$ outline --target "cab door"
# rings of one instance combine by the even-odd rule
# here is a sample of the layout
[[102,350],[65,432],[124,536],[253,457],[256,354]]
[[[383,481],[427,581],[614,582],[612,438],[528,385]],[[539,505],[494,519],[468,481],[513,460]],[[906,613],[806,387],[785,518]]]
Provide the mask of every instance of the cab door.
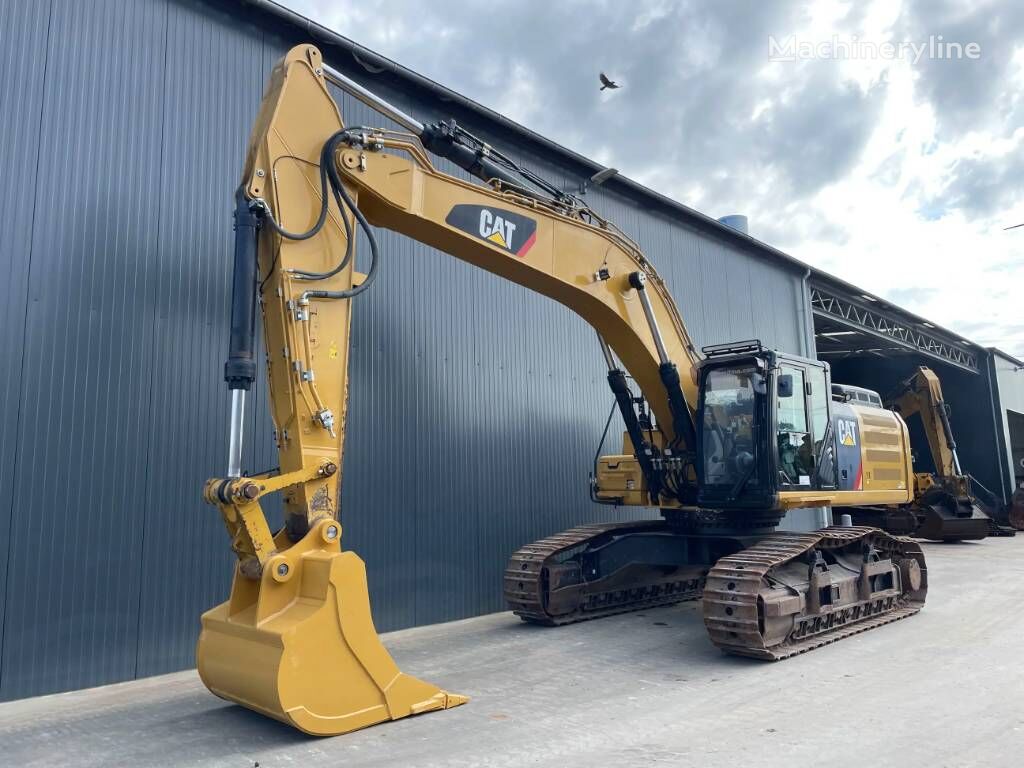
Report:
[[779,363],[776,376],[775,427],[776,466],[780,490],[811,490],[835,487],[834,450],[830,422],[830,390],[827,372],[824,366],[785,360]]

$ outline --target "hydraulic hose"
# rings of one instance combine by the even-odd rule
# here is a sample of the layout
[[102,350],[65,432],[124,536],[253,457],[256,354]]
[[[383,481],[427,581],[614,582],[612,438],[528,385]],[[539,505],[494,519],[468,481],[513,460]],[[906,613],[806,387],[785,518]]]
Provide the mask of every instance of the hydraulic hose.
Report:
[[292,232],[284,228],[277,222],[265,200],[258,198],[252,202],[261,210],[262,216],[276,233],[284,238],[295,241],[303,241],[311,238],[320,232],[326,220],[328,211],[328,161],[335,145],[344,135],[346,131],[342,129],[333,134],[325,143],[321,151],[320,164],[320,175],[322,206],[317,221],[310,230],[300,233]]
[[602,504],[618,506],[622,502],[622,498],[612,499],[601,499],[596,495],[597,487],[598,464],[607,436],[611,422],[618,407],[618,401],[613,401],[605,426],[594,457],[592,471],[590,475],[590,497],[592,502]]
[[302,299],[342,299],[351,298],[360,294],[370,287],[376,276],[379,262],[379,248],[377,240],[371,226],[342,185],[338,185],[337,191],[343,199],[345,204],[353,214],[358,223],[365,233],[370,247],[371,255],[370,266],[362,283],[349,289],[341,291],[332,291],[314,290],[303,292]]
[[[344,187],[338,174],[333,158],[334,150],[337,144],[346,133],[340,131],[325,143],[321,156],[321,173],[325,167],[333,196],[340,212],[346,238],[346,252],[344,256],[334,268],[326,272],[315,272],[295,270],[292,274],[299,279],[312,280],[320,280],[329,278],[341,271],[347,266],[353,254],[353,234],[348,218],[345,214],[345,204],[340,193],[344,191]],[[326,194],[324,200],[324,210],[326,210]]]
[[324,272],[318,272],[295,270],[291,272],[292,277],[302,280],[323,280],[332,277],[343,270],[348,264],[353,254],[353,240],[351,226],[348,219],[344,214],[344,207],[337,191],[332,189],[336,203],[343,214],[342,221],[346,239],[346,251],[342,259],[331,270]]
[[340,129],[325,141],[320,156],[321,207],[317,222],[306,232],[296,233],[285,229],[275,218],[264,200],[253,201],[260,215],[280,237],[295,241],[307,240],[320,232],[326,221],[329,207],[328,186],[341,212],[346,235],[346,253],[336,266],[325,272],[294,271],[292,276],[307,280],[321,280],[334,276],[348,265],[353,255],[353,240],[351,227],[345,214],[346,209],[351,212],[367,236],[371,252],[371,263],[365,278],[360,285],[341,291],[310,290],[302,293],[302,299],[344,299],[356,296],[365,291],[376,277],[379,260],[379,245],[371,226],[346,190],[334,164],[333,156],[338,143],[349,135],[349,130]]

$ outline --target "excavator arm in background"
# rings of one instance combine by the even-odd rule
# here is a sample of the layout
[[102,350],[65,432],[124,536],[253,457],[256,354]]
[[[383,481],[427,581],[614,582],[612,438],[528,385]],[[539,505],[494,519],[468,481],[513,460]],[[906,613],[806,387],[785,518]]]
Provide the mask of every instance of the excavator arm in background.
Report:
[[946,479],[962,475],[955,441],[949,419],[948,408],[944,400],[940,380],[931,369],[921,366],[912,376],[902,382],[897,390],[886,399],[886,407],[898,412],[905,421],[918,413],[922,422],[937,475]]
[[917,523],[912,534],[922,538],[938,540],[980,539],[990,535],[1013,535],[1012,529],[1003,529],[981,506],[972,488],[972,478],[962,471],[950,419],[949,407],[945,401],[940,380],[930,368],[921,366],[886,398],[885,404],[907,421],[918,415],[925,434],[936,473],[920,472],[914,473],[914,500],[907,508]]
[[[869,528],[827,529],[803,536],[771,533],[786,508],[908,500],[909,450],[891,450],[871,487],[836,493],[832,427],[811,414],[829,414],[828,367],[822,363],[764,349],[757,341],[723,345],[697,353],[665,284],[634,242],[580,202],[531,173],[451,122],[423,125],[326,66],[317,48],[303,44],[291,50],[272,72],[248,147],[235,213],[236,231],[229,354],[224,373],[232,398],[228,472],[206,483],[204,498],[219,509],[237,557],[230,598],[204,614],[197,652],[198,671],[210,691],[312,734],[339,734],[382,721],[455,706],[467,700],[400,672],[373,628],[364,564],[354,553],[341,550],[341,483],[346,416],[351,302],[374,283],[380,256],[373,225],[391,229],[562,303],[594,327],[608,370],[608,381],[626,428],[622,455],[602,459],[594,501],[660,507],[664,519],[580,528],[515,552],[505,578],[506,597],[520,617],[545,623],[563,623],[704,595],[704,619],[713,642],[732,653],[777,660],[917,612],[925,600],[927,580],[921,549]],[[260,312],[280,470],[253,476],[242,473],[245,395],[256,378],[256,311]],[[345,127],[327,84],[332,82],[397,121],[406,131]],[[281,492],[285,525],[273,532],[260,506],[261,497]],[[435,170],[427,151],[454,163],[485,184],[472,184]],[[891,413],[871,428],[905,445],[906,425]],[[371,255],[365,275],[355,271],[355,231],[363,230]],[[705,492],[710,509],[695,508]]]

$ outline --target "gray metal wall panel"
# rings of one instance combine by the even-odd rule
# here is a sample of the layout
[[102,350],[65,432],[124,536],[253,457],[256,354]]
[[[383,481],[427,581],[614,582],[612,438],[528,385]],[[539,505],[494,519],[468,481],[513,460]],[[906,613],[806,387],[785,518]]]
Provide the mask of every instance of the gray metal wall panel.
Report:
[[49,19],[49,46],[26,56],[46,59],[37,183],[31,244],[32,264],[26,320],[21,414],[13,495],[18,502],[11,526],[0,693],[5,698],[133,676],[135,668],[142,532],[142,505],[138,490],[146,475],[153,317],[158,256],[158,209],[151,198],[161,129],[160,91],[149,82],[154,67],[159,73],[163,57],[143,68],[125,50],[163,51],[167,4],[108,2],[55,2]]
[[[42,116],[39,188],[32,199],[35,210],[60,212],[23,233],[10,273],[25,280],[32,254],[31,300],[13,283],[6,287],[23,325],[4,330],[5,360],[25,355],[24,378],[5,379],[4,428],[23,417],[14,438],[16,475],[0,477],[18,504],[12,523],[0,699],[148,675],[191,665],[200,612],[226,596],[232,560],[217,513],[198,499],[204,479],[223,470],[228,399],[221,380],[229,296],[231,197],[268,69],[294,41],[256,16],[233,18],[237,5],[196,0],[109,0],[86,4],[56,0],[51,15],[18,16],[17,49],[50,29],[46,82],[19,92],[19,108]],[[586,475],[611,402],[592,329],[556,304],[392,233],[383,232],[380,280],[354,307],[351,400],[342,503],[344,544],[366,559],[377,627],[383,630],[500,610],[500,575],[509,552],[523,543],[584,521],[644,516],[589,504]],[[592,187],[587,198],[645,247],[677,297],[698,344],[758,336],[770,345],[796,352],[801,342],[794,299],[800,275],[697,233],[676,217],[653,213],[614,191]],[[246,461],[254,471],[275,465],[264,385],[255,386]],[[577,185],[579,172],[489,133],[469,117],[467,124],[561,186]],[[373,82],[400,106],[426,119],[447,116],[449,107]],[[13,166],[31,189],[35,135],[0,124],[16,141]],[[339,97],[347,124],[383,122],[360,104]],[[614,420],[607,449],[616,450],[622,423]]]
[[[154,204],[163,214],[153,235],[155,315],[152,336],[151,388],[147,437],[148,467],[139,514],[144,522],[137,672],[140,676],[176,669],[193,653],[199,606],[211,606],[223,599],[230,585],[232,554],[224,546],[224,528],[217,511],[199,498],[203,480],[223,472],[227,448],[224,415],[225,389],[219,373],[225,356],[224,308],[230,299],[231,210],[249,132],[264,81],[263,50],[258,30],[234,25],[227,16],[204,7],[159,2],[166,10],[166,72],[154,82],[162,128],[153,150],[160,164],[152,170]],[[268,468],[268,451],[256,452],[269,442],[262,411],[264,382],[257,381],[245,463],[252,469]]]
[[[19,434],[22,422],[21,392],[24,385],[23,368],[26,311],[36,190],[36,166],[39,153],[39,131],[43,105],[38,95],[45,73],[46,57],[23,56],[22,43],[28,50],[46,51],[49,26],[49,3],[4,3],[0,4],[0,69],[4,74],[4,85],[0,92],[0,168],[4,169],[5,183],[0,186],[0,208],[4,213],[3,246],[0,250],[0,268],[4,277],[0,282],[0,392],[0,529],[4,538],[0,545],[0,647],[4,633],[8,560],[15,539],[11,536],[12,514],[22,515],[13,487]],[[25,428],[30,430],[35,419],[25,413]]]

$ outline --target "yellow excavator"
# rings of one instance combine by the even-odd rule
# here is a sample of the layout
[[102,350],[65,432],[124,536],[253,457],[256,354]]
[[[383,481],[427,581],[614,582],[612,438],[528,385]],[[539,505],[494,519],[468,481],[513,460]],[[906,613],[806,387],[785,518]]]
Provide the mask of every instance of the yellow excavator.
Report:
[[[850,510],[855,524],[880,527],[892,533],[939,541],[976,540],[991,536],[1013,536],[1013,529],[1000,526],[983,508],[975,492],[981,485],[962,470],[946,403],[938,376],[929,367],[921,366],[884,399],[884,406],[898,413],[907,422],[915,418],[919,419],[928,447],[935,472],[916,472],[913,478],[914,497],[909,504],[889,507],[859,508]],[[839,399],[847,400],[856,397],[863,400],[866,392],[869,401],[882,408],[882,402],[876,393],[858,388],[837,386]]]
[[[340,507],[352,301],[372,287],[381,256],[373,227],[386,227],[553,299],[592,325],[625,433],[621,452],[597,460],[590,494],[596,503],[658,508],[658,520],[581,527],[523,547],[512,556],[503,582],[510,607],[525,620],[556,625],[701,596],[710,640],[729,653],[778,660],[918,612],[926,599],[927,573],[920,546],[872,528],[841,526],[800,534],[774,530],[788,509],[908,503],[914,494],[908,429],[896,413],[832,401],[828,365],[764,348],[755,340],[695,349],[665,284],[634,242],[582,203],[450,121],[424,125],[326,65],[316,47],[300,44],[273,69],[251,137],[236,201],[231,330],[225,378],[232,396],[227,476],[208,480],[203,496],[220,511],[237,559],[230,598],[203,614],[197,653],[198,673],[211,692],[312,734],[339,734],[372,724],[463,704],[467,699],[402,673],[382,645],[373,626],[364,565],[355,553],[341,549]],[[245,398],[256,376],[256,308],[262,323],[279,470],[247,477],[241,465]],[[328,84],[338,86],[396,122],[403,130],[345,126]],[[272,532],[260,504],[262,497],[281,492],[285,524]],[[435,170],[430,154],[450,160],[483,183],[467,182]],[[355,272],[356,229],[367,237],[370,261],[365,273]]]

